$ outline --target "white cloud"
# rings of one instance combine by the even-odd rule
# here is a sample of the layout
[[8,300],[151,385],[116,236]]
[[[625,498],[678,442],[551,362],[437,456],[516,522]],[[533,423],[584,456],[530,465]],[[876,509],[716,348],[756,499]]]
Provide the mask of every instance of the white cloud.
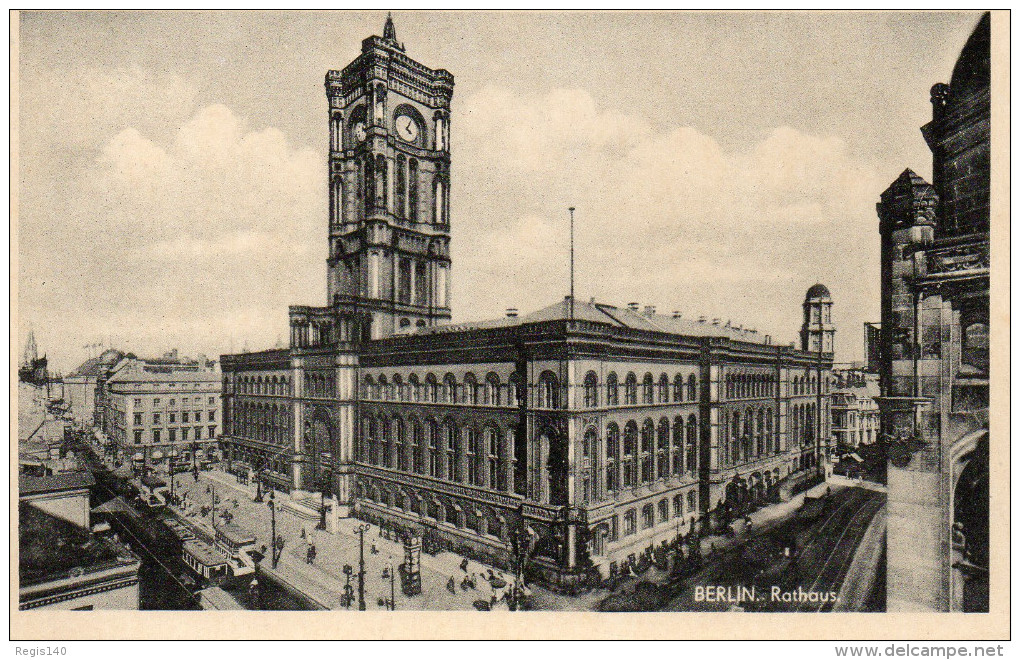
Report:
[[636,300],[690,313],[726,316],[793,339],[804,291],[816,278],[828,280],[837,297],[837,318],[847,325],[846,350],[857,349],[856,326],[878,312],[870,281],[877,278],[877,236],[873,204],[882,188],[868,164],[856,160],[839,137],[809,135],[790,127],[778,127],[749,149],[732,153],[693,126],[653,126],[636,112],[629,116],[601,109],[593,96],[582,90],[557,90],[530,98],[491,85],[466,100],[453,124],[461,138],[454,143],[454,263],[457,291],[455,312],[461,319],[496,314],[507,304],[526,309],[558,299],[567,291],[567,206],[577,205],[577,292],[620,303]]
[[[211,352],[229,349],[229,336],[254,348],[272,345],[286,326],[286,305],[321,302],[324,295],[326,221],[325,176],[320,155],[309,149],[296,148],[275,128],[252,129],[228,107],[216,103],[179,117],[180,106],[169,107],[158,119],[124,112],[118,121],[99,122],[108,132],[104,139],[94,136],[91,156],[46,181],[58,189],[57,208],[36,207],[22,220],[22,307],[34,316],[35,325],[80,344],[113,334],[140,352],[160,352],[175,344],[183,350]],[[134,84],[115,87],[129,99],[152,93],[150,78],[134,75]],[[83,93],[96,93],[86,106],[103,109],[109,92],[85,86]],[[54,146],[79,144],[82,135],[49,134]],[[180,85],[172,82],[157,98],[181,97]],[[58,232],[46,225],[59,218]]]

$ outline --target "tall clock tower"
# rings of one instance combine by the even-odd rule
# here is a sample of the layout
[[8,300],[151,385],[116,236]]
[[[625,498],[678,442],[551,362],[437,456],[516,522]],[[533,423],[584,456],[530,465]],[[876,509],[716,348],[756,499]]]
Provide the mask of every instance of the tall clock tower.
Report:
[[382,37],[372,36],[362,42],[362,54],[341,71],[329,70],[325,82],[329,108],[329,220],[328,305],[371,313],[373,339],[431,326],[450,319],[450,230],[449,207],[450,165],[449,142],[453,77],[448,71],[430,69],[407,56],[397,38],[392,18],[387,18]]

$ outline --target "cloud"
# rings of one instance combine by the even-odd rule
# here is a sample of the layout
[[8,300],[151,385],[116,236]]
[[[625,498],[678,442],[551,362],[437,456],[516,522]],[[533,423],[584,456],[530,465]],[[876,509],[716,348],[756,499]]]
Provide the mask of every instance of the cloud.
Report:
[[[689,313],[718,315],[792,339],[799,323],[802,294],[817,279],[828,280],[837,298],[837,317],[848,331],[846,350],[856,350],[855,327],[877,314],[877,297],[872,299],[878,264],[874,201],[883,188],[870,165],[855,158],[840,137],[811,135],[783,125],[742,151],[727,151],[712,137],[691,126],[655,126],[641,116],[639,107],[630,115],[604,109],[587,91],[561,89],[530,97],[490,85],[464,101],[463,110],[455,117],[453,215],[454,231],[455,313],[461,318],[498,314],[505,305],[528,309],[558,299],[568,290],[568,206],[577,206],[577,292],[620,304],[635,300]],[[478,303],[465,309],[460,302]]]
[[[640,113],[606,109],[585,89],[558,89],[528,97],[493,84],[455,104],[453,122],[452,250],[455,320],[491,317],[512,305],[526,311],[561,298],[568,291],[568,206],[576,205],[577,293],[620,305],[634,300],[693,316],[725,317],[788,341],[798,328],[803,291],[818,278],[833,291],[845,350],[856,350],[859,323],[876,317],[878,257],[874,202],[882,188],[869,164],[856,159],[842,139],[780,126],[743,151],[728,150],[696,126],[656,125]],[[198,105],[189,82],[138,70],[116,70],[73,85],[83,112],[64,126],[52,116],[31,127],[35,140],[26,151],[20,238],[21,308],[35,323],[41,341],[61,342],[75,362],[74,347],[113,334],[139,353],[154,353],[176,346],[185,351],[210,353],[272,346],[285,331],[288,304],[321,304],[324,300],[327,214],[324,152],[298,146],[277,127],[254,127],[225,104]]]
[[[81,135],[48,134],[55,148],[76,145],[85,149],[77,165],[69,164],[60,177],[44,176],[47,185],[30,186],[21,228],[21,308],[37,328],[60,337],[73,337],[74,346],[62,341],[64,351],[109,335],[141,353],[158,353],[175,345],[186,351],[213,353],[228,350],[231,336],[238,351],[245,342],[254,348],[272,345],[286,329],[286,305],[321,302],[324,295],[326,240],[325,174],[320,153],[294,146],[281,131],[271,127],[255,129],[222,103],[196,108],[182,118],[177,104],[156,119],[127,113],[91,127],[97,134],[84,141]],[[128,99],[150,94],[151,79],[141,74],[118,88]],[[89,86],[83,92],[96,94],[86,106],[103,110],[109,92]],[[187,98],[180,84],[172,82],[157,98]],[[37,203],[48,195],[56,201],[52,208]]]

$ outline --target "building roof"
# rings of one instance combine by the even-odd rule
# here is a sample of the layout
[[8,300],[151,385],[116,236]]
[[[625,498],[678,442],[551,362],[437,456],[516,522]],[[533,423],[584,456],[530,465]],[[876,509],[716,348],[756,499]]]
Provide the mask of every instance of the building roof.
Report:
[[76,490],[93,486],[96,482],[89,472],[67,472],[43,476],[19,475],[19,495],[26,495]]
[[824,284],[816,283],[808,289],[804,300],[823,298],[831,298],[830,292]]
[[108,540],[90,534],[88,530],[45,512],[29,503],[21,502],[19,506],[19,579],[22,587],[52,579],[65,578],[109,565],[113,566],[138,561],[125,548]]
[[169,372],[157,372],[140,369],[123,369],[109,379],[109,383],[146,383],[153,382],[162,383],[173,382],[177,383],[182,382],[186,383],[195,382],[220,382],[222,378],[221,374],[209,371],[183,370],[173,370]]
[[514,326],[552,321],[574,320],[606,324],[610,326],[691,336],[711,336],[761,344],[770,343],[770,337],[754,330],[733,326],[728,322],[724,324],[718,318],[710,322],[704,316],[698,320],[656,313],[650,307],[643,310],[598,303],[593,299],[589,301],[576,300],[571,311],[569,297],[526,315],[458,324],[454,324],[418,329],[416,334],[435,334]]

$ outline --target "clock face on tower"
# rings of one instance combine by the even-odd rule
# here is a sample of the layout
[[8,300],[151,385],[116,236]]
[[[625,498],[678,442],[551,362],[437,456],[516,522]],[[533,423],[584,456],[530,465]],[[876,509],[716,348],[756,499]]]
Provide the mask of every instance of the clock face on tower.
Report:
[[419,128],[417,123],[414,118],[405,114],[401,114],[396,117],[395,122],[395,126],[397,134],[404,141],[413,143],[417,140],[419,133]]

